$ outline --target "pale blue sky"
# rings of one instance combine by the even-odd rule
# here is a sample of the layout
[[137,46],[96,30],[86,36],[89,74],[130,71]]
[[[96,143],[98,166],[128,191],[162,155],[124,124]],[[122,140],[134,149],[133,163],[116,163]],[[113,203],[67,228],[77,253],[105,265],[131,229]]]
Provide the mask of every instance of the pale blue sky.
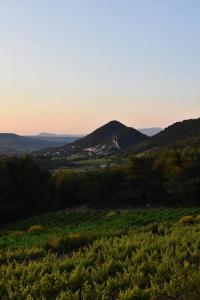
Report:
[[200,116],[200,1],[190,0],[89,0],[64,0],[0,0],[0,132],[35,133],[41,131],[47,131],[65,133],[81,133],[88,132],[107,121],[116,119],[128,125],[136,127],[166,126],[176,121]]

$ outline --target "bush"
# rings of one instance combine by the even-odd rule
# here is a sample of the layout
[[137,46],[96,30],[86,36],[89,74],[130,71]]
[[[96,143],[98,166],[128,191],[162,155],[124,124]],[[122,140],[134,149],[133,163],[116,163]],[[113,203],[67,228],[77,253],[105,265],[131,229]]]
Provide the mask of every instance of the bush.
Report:
[[47,242],[45,248],[47,248],[47,249],[56,251],[60,249],[61,247],[62,242],[62,238],[54,237],[56,238],[53,238]]
[[195,219],[196,222],[199,223],[200,223],[200,215],[197,215]]
[[30,233],[41,233],[45,231],[45,230],[44,226],[40,225],[34,225],[30,227],[29,227],[27,231]]
[[136,287],[132,288],[134,289],[126,290],[125,292],[121,292],[120,295],[119,299],[122,300],[148,300],[149,298],[149,297],[146,292],[146,291],[143,290],[136,286]]
[[152,224],[151,227],[152,234],[158,234],[159,233],[159,229],[158,224]]
[[110,220],[117,215],[117,212],[113,211],[108,212],[105,216],[105,219],[108,220]]
[[185,216],[180,219],[179,222],[179,223],[183,225],[188,225],[196,223],[195,222],[195,218],[193,216],[189,215],[190,216]]
[[56,237],[47,242],[46,247],[46,248],[50,250],[59,252],[61,253],[66,252],[70,252],[78,249],[87,245],[88,245],[93,242],[96,237],[96,235],[88,235],[76,234],[73,234],[69,235],[61,237]]

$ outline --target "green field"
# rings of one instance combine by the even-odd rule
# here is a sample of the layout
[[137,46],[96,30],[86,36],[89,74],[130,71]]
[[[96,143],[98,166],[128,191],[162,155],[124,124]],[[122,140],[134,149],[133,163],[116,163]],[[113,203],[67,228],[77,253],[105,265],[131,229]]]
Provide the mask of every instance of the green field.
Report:
[[[139,209],[131,211],[103,211],[69,212],[61,211],[38,216],[7,226],[0,231],[0,299],[5,300],[9,299],[18,300],[44,299],[51,300],[89,299],[94,300],[103,299],[136,300],[149,299],[153,300],[172,299],[200,299],[200,222],[195,217],[200,214],[200,209],[196,208],[174,209]],[[195,216],[192,220],[185,224],[180,224],[177,220],[188,215]]]
[[41,165],[47,169],[52,171],[61,170],[68,170],[78,172],[84,172],[88,170],[100,169],[104,169],[106,167],[116,166],[123,165],[126,161],[126,159],[121,157],[113,156],[107,156],[109,157],[83,158],[74,158],[56,157],[40,160]]

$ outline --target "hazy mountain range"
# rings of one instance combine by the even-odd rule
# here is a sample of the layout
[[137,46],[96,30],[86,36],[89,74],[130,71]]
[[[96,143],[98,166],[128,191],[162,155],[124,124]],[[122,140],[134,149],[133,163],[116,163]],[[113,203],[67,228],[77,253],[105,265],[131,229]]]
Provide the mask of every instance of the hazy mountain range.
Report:
[[61,135],[50,133],[39,133],[38,135],[34,135],[24,136],[35,140],[37,140],[49,142],[53,145],[51,146],[57,147],[64,144],[74,142],[75,140],[80,138],[84,136],[83,134],[79,135]]
[[104,154],[128,151],[130,153],[137,153],[166,146],[175,146],[196,145],[200,145],[200,118],[196,119],[185,120],[180,122],[176,122],[158,133],[150,137],[133,128],[125,126],[125,125],[117,121],[112,121],[108,123],[97,129],[90,134],[74,142],[61,147],[57,149],[60,153],[71,154],[85,152],[100,154]]
[[152,136],[162,131],[163,129],[159,127],[155,127],[151,128],[147,128],[137,129],[139,131],[144,134],[148,136]]
[[29,136],[22,136],[11,133],[0,133],[0,153],[16,153],[31,152],[43,149],[50,151],[50,153],[62,153],[66,155],[76,153],[86,153],[107,154],[125,151],[136,153],[165,146],[174,145],[178,146],[194,144],[195,145],[200,145],[200,118],[176,122],[163,130],[160,128],[148,128],[137,130],[131,127],[128,127],[118,121],[111,121],[87,135],[60,135],[49,133],[41,133],[37,135]]
[[[34,135],[30,135],[22,136],[12,133],[0,133],[0,153],[13,153],[30,152],[48,148],[56,148],[64,145],[69,143],[73,143],[76,140],[81,138],[85,136],[84,134],[75,135],[69,134],[59,134],[44,132]],[[162,130],[159,128],[147,128],[145,129],[141,129],[141,132],[148,135],[153,135],[154,132]]]
[[0,152],[3,153],[8,153],[13,152],[15,153],[27,151],[31,151],[44,148],[47,147],[52,147],[52,144],[44,141],[37,140],[30,138],[25,137],[10,133],[0,133]]
[[42,149],[50,148],[59,147],[68,143],[70,143],[81,137],[81,136],[45,136],[41,135],[27,136],[22,136],[11,133],[0,133],[0,153],[19,153],[36,151]]

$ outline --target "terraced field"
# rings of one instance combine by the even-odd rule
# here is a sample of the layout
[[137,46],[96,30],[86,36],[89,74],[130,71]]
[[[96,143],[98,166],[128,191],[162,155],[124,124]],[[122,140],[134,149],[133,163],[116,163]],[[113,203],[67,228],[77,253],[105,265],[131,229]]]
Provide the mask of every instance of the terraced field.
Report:
[[[199,220],[200,208],[173,209],[140,209],[132,211],[116,211],[56,212],[34,217],[18,223],[12,224],[1,230],[0,237],[0,299],[5,300],[46,299],[51,300],[92,299],[136,300],[148,299],[152,300],[173,299],[199,299],[200,289],[200,225]],[[177,220],[188,215],[192,215],[181,223]]]
[[159,208],[151,209],[141,209],[112,211],[102,210],[89,210],[84,212],[74,211],[69,212],[65,211],[53,212],[33,217],[20,222],[10,224],[6,229],[17,230],[23,230],[33,225],[38,224],[45,226],[49,229],[57,227],[62,228],[66,230],[73,231],[85,231],[88,229],[92,228],[92,230],[106,230],[106,231],[110,228],[113,233],[116,229],[120,229],[125,231],[130,229],[133,227],[143,226],[153,222],[156,223],[156,222],[173,221],[177,220],[183,216],[188,215],[195,215],[200,213],[200,208],[176,208],[178,209],[170,208]]

